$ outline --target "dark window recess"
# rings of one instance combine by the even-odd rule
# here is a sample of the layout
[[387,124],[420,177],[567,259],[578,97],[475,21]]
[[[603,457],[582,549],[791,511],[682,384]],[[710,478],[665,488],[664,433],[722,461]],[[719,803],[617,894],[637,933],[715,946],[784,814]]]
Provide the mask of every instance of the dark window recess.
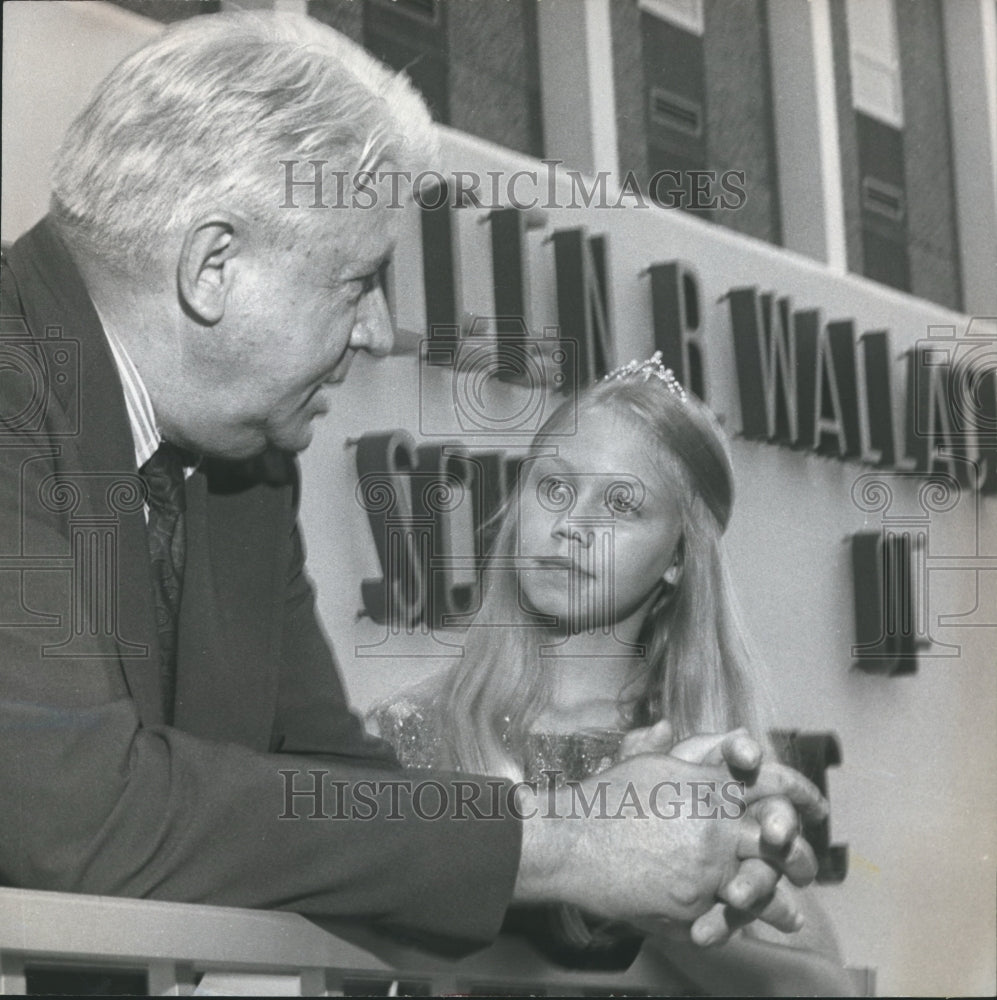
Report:
[[432,996],[432,985],[430,981],[402,979],[398,980],[358,977],[344,979],[342,983],[343,996],[400,996],[423,997]]
[[435,22],[438,14],[438,0],[394,0],[394,5],[400,10],[405,11],[413,16],[420,17],[429,21]]
[[[693,180],[687,172],[704,170],[707,165],[707,150],[705,130],[706,95],[704,50],[702,38],[645,12],[641,16],[642,50],[648,165],[651,176],[661,171],[674,171],[680,174],[666,185],[672,199],[671,204],[691,209]],[[698,214],[709,215],[705,209],[697,209]]]
[[543,145],[537,19],[537,0],[451,0],[445,3],[447,19],[450,119],[451,126],[494,143],[538,158],[543,155]]
[[[582,997],[646,997],[650,995],[647,990],[628,986],[621,986],[616,988],[606,987],[583,989],[577,994]],[[675,993],[670,991],[668,996],[695,996],[700,994],[694,993]]]
[[448,54],[445,5],[435,0],[367,0],[363,6],[363,38],[365,47],[375,56],[395,69],[405,71],[430,106],[434,119],[448,124],[450,116],[448,74]]
[[649,99],[649,108],[652,120],[656,124],[699,138],[703,132],[702,107],[680,96],[659,88],[652,88]]
[[906,213],[903,136],[901,131],[860,112],[855,112],[860,184],[860,214],[865,276],[900,290],[910,291],[910,275]]
[[65,966],[38,966],[26,965],[25,970],[25,995],[115,996],[138,995],[149,996],[146,972],[140,970],[124,969],[102,969]]
[[537,6],[534,0],[522,0],[524,31],[524,56],[526,64],[526,71],[523,83],[525,90],[525,102],[524,106],[527,119],[527,136],[520,151],[540,159],[545,155],[542,118],[542,107],[539,60],[539,43],[537,17]]
[[467,987],[464,995],[474,997],[545,997],[549,994],[541,985],[523,985],[500,983],[474,983]]
[[895,223],[902,224],[905,217],[904,193],[902,189],[878,180],[873,177],[865,176],[862,182],[862,195],[861,202],[862,210],[881,215]]

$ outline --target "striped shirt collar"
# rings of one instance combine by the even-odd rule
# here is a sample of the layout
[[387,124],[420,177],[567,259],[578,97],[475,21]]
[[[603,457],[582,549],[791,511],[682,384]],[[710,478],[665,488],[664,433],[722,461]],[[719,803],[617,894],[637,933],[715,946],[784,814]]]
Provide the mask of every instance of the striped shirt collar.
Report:
[[157,450],[163,439],[157,427],[152,403],[142,378],[120,340],[103,323],[106,336],[118,373],[123,390],[126,408],[133,438],[137,468],[141,469]]

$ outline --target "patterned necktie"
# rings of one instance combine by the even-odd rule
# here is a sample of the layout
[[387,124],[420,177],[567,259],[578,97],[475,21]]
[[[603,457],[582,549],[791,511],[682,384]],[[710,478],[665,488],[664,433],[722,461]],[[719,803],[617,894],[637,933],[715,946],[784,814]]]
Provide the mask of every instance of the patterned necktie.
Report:
[[160,673],[166,724],[172,724],[176,680],[177,634],[185,555],[185,531],[184,452],[164,441],[150,459],[141,467],[140,474],[147,485],[149,514],[147,529],[156,604],[156,621],[160,651]]

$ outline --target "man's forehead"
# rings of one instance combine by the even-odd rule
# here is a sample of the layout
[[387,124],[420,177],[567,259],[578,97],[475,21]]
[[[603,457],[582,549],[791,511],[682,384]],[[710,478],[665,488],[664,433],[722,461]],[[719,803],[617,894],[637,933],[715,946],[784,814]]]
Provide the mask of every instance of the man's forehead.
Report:
[[323,266],[338,274],[364,273],[376,268],[393,254],[397,241],[400,227],[394,217],[397,213],[391,213],[383,209],[346,208],[341,210],[326,210],[325,215],[316,219],[303,229],[301,239],[310,257],[319,257]]

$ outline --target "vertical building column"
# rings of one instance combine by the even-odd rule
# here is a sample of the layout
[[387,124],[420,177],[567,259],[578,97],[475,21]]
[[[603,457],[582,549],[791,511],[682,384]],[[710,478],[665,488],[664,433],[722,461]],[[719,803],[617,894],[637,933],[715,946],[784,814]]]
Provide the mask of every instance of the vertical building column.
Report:
[[809,0],[808,4],[793,0],[769,0],[768,18],[777,159],[780,185],[783,240],[785,247],[824,262],[835,271],[847,271],[847,257],[829,0]]
[[618,173],[618,153],[615,110],[609,4],[613,0],[542,0],[537,7],[541,93],[545,154],[547,158],[561,160],[569,167],[591,174],[605,172],[615,179]]
[[942,4],[956,196],[956,209],[963,291],[963,309],[967,314],[997,316],[997,172],[997,13],[993,0],[960,0]]

